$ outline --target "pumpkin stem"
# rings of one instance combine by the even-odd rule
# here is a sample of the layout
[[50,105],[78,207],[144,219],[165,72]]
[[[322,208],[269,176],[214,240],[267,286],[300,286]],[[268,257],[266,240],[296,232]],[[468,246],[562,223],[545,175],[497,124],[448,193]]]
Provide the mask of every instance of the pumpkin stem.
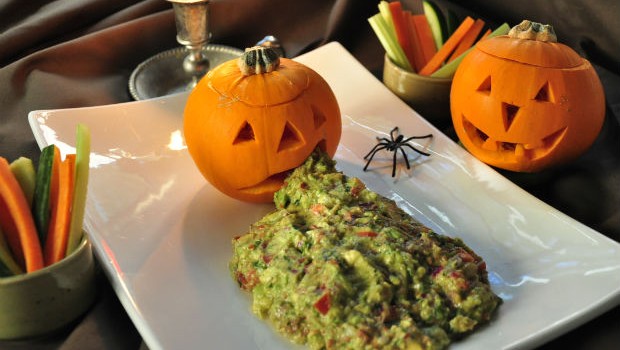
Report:
[[238,59],[238,65],[243,75],[248,76],[254,74],[260,74],[272,72],[278,68],[280,61],[278,54],[272,48],[260,46],[256,46],[246,49],[243,55]]
[[557,42],[557,37],[552,26],[550,25],[544,25],[540,23],[534,22],[527,20],[523,20],[521,23],[511,28],[508,34],[509,37],[514,38],[527,39],[532,40],[536,40],[546,42]]

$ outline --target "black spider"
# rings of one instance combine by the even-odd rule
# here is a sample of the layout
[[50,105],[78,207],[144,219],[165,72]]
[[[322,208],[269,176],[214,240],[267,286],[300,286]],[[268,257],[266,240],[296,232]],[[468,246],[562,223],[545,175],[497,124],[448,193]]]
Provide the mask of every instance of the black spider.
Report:
[[405,160],[407,169],[411,169],[408,158],[404,148],[405,145],[421,155],[430,156],[430,154],[414,147],[408,143],[411,140],[416,139],[433,138],[432,134],[421,136],[415,136],[404,139],[404,135],[398,134],[398,127],[394,127],[390,132],[390,139],[383,137],[377,137],[378,144],[373,147],[369,153],[363,157],[368,160],[363,170],[366,171],[375,154],[379,151],[384,149],[393,152],[393,158],[392,177],[395,177],[396,171],[397,151],[400,150]]

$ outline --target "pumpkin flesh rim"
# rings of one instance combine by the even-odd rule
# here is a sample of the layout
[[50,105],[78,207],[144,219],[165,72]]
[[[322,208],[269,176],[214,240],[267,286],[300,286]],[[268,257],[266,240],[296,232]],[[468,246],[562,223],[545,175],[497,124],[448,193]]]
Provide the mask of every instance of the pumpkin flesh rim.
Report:
[[[243,75],[238,76],[226,74],[219,71],[214,70],[208,74],[208,87],[222,97],[228,100],[228,103],[232,102],[240,102],[251,107],[270,107],[290,103],[299,98],[311,87],[311,78],[309,74],[303,70],[298,62],[288,59],[282,59],[278,69],[273,71],[259,74],[255,74],[247,76]],[[263,99],[254,99],[256,96],[242,96],[245,90],[238,87],[243,84],[248,85],[270,86],[275,90],[265,95]],[[238,68],[235,59],[220,65],[220,70],[225,71],[232,68],[235,73]],[[299,75],[304,75],[297,82],[288,74],[294,74]],[[275,95],[278,101],[270,101]]]
[[531,67],[548,69],[567,70],[578,70],[587,65],[586,62],[582,62],[574,66],[567,67],[549,66],[539,65],[521,61],[514,59],[502,56],[483,50],[479,48],[481,52],[488,55],[500,60],[506,61]]
[[323,152],[327,152],[326,143],[326,139],[320,139],[317,143],[312,149],[312,151],[306,156],[303,159],[299,164],[293,167],[271,175],[265,178],[254,184],[246,186],[241,187],[236,189],[238,191],[247,194],[260,194],[268,192],[274,192],[280,188],[283,185],[284,181],[293,170],[305,162],[308,157],[310,157],[316,148],[320,148]]
[[[474,47],[483,53],[499,59],[505,60],[539,68],[564,69],[574,69],[585,65],[587,61],[573,51],[566,45],[559,43],[536,42],[553,50],[539,49],[541,46],[532,46],[528,45],[534,40],[522,39],[515,39],[504,36],[500,36],[481,41]],[[502,42],[502,40],[510,40],[509,43]],[[531,63],[538,60],[540,64]],[[528,51],[528,56],[522,53]],[[562,57],[555,59],[549,59],[551,58]]]
[[538,160],[544,157],[554,150],[567,133],[568,127],[563,126],[556,130],[541,138],[541,146],[537,147],[533,147],[526,143],[518,142],[503,141],[495,138],[489,135],[473,123],[463,114],[461,114],[462,131],[464,130],[470,143],[484,153],[491,152],[495,154],[498,152],[504,156],[508,156],[516,162],[521,162],[525,160],[534,161]]
[[295,100],[299,99],[305,92],[309,88],[307,87],[302,90],[300,90],[298,94],[287,100],[283,100],[278,102],[265,104],[257,103],[255,104],[245,100],[236,95],[232,93],[225,92],[218,89],[210,84],[209,83],[209,87],[223,98],[228,103],[236,102],[241,103],[249,107],[253,108],[272,107],[276,107],[282,105],[288,104]]

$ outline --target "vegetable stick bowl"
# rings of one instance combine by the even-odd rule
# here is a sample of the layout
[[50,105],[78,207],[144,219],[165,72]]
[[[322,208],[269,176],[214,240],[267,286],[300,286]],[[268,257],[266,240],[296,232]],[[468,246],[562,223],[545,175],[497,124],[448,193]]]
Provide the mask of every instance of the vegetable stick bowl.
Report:
[[386,55],[384,60],[383,79],[385,86],[431,123],[438,127],[445,126],[451,122],[450,111],[450,93],[452,78],[442,78],[420,75],[402,68],[397,65]]
[[82,315],[92,304],[96,295],[96,275],[95,263],[90,242],[84,237],[75,251],[65,258],[58,262],[33,272],[0,278],[0,339],[21,339],[46,335],[62,329]]

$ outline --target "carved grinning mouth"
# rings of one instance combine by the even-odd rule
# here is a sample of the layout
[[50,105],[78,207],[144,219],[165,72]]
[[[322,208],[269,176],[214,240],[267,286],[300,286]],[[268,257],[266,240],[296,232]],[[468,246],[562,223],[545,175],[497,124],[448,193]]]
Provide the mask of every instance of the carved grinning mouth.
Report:
[[270,192],[274,192],[279,189],[282,185],[284,181],[293,170],[294,169],[289,170],[274,174],[270,176],[264,180],[254,185],[248,186],[249,187],[240,188],[239,191],[250,194],[256,194]]
[[[240,188],[238,190],[245,193],[250,194],[258,194],[270,192],[274,192],[281,188],[285,180],[295,168],[293,168],[277,173],[273,174],[265,179],[253,185],[248,186]],[[315,146],[313,149],[320,148],[324,153],[326,150],[326,139],[321,139]],[[309,153],[306,158],[310,156]]]
[[544,156],[554,149],[565,133],[567,128],[563,127],[551,133],[534,143],[523,143],[503,141],[491,137],[483,131],[474,125],[463,115],[463,125],[469,139],[473,142],[475,146],[484,150],[501,154],[506,157],[511,157],[517,160],[533,160]]

